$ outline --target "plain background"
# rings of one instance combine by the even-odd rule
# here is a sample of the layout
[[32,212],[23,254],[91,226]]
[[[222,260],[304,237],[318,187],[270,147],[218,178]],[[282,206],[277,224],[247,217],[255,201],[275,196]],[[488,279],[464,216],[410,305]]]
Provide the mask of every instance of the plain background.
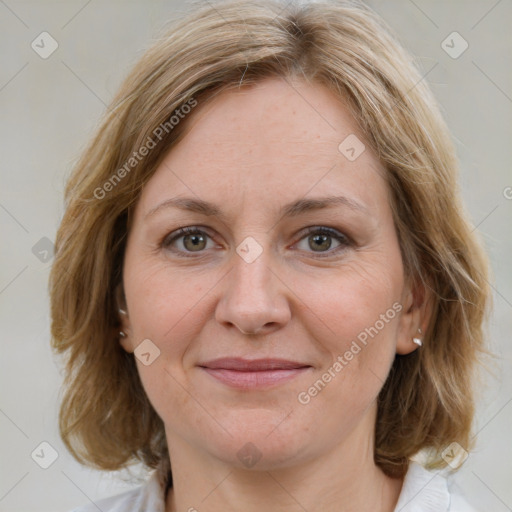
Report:
[[[58,435],[57,414],[62,375],[49,347],[49,308],[47,282],[51,261],[51,252],[44,258],[45,245],[53,241],[63,210],[63,188],[66,177],[124,76],[164,23],[186,9],[185,1],[46,1],[0,0],[0,24],[1,186],[0,190],[1,260],[0,270],[1,358],[0,432],[1,436],[0,511],[63,511],[131,488],[135,483],[79,466],[66,451]],[[512,274],[510,270],[512,201],[511,147],[512,139],[512,112],[511,39],[512,7],[510,0],[401,0],[385,1],[372,0],[369,4],[387,20],[417,60],[441,107],[455,140],[461,163],[461,185],[469,213],[489,252],[495,276],[493,280],[495,307],[488,331],[492,346],[499,357],[496,374],[482,393],[477,419],[478,443],[456,477],[468,499],[479,510],[499,512],[512,510],[512,387],[510,334],[512,330]],[[30,46],[42,31],[48,31],[58,43],[58,48],[48,59],[42,59]],[[30,455],[45,440],[58,452],[58,459],[47,469],[39,468]],[[440,47],[443,40],[456,30],[470,46],[455,60]]]

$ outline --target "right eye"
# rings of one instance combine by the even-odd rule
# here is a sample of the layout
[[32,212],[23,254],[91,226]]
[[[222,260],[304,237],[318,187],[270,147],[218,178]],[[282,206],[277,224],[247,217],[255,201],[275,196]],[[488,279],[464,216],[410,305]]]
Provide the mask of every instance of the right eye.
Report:
[[212,248],[213,242],[207,233],[197,227],[190,226],[181,228],[167,235],[162,242],[162,247],[184,255],[187,253],[199,253],[204,252],[205,249]]

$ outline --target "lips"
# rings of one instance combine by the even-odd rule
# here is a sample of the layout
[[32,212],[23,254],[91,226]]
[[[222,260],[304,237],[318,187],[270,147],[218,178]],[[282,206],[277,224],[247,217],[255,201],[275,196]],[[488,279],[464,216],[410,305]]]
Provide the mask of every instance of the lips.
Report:
[[248,372],[278,370],[288,370],[308,367],[309,365],[293,361],[278,359],[261,359],[249,360],[241,358],[222,358],[200,364],[203,367],[213,369],[222,369]]
[[244,389],[267,387],[282,383],[296,377],[311,368],[310,365],[295,361],[280,359],[257,359],[251,360],[240,358],[220,358],[197,365],[211,376],[223,383],[229,386]]

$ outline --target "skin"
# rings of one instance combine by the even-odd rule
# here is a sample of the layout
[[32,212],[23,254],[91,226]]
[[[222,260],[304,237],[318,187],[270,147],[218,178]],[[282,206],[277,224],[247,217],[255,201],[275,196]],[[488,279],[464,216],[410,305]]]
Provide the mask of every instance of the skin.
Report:
[[[345,105],[322,85],[272,78],[248,87],[222,93],[187,119],[187,135],[168,153],[144,189],[136,209],[126,248],[123,275],[127,314],[123,318],[123,347],[131,353],[146,338],[157,346],[161,354],[148,366],[135,359],[147,396],[164,422],[175,484],[166,497],[166,511],[304,511],[393,511],[403,482],[389,478],[373,463],[373,435],[376,416],[376,399],[397,353],[406,354],[418,348],[412,341],[419,327],[426,329],[426,312],[417,302],[423,292],[407,283],[391,211],[384,168],[370,149]],[[311,367],[294,378],[267,389],[235,389],[211,377],[197,364],[220,357],[279,358],[303,362]],[[299,403],[298,394],[308,390],[350,347],[357,336],[398,303],[402,310],[384,325],[322,390],[306,404]],[[343,196],[361,208],[340,204],[291,216],[280,215],[280,209],[293,200]],[[190,212],[171,206],[154,209],[164,201],[185,196],[214,203],[221,215]],[[355,134],[367,147],[355,161],[349,161],[337,148],[349,134]],[[263,252],[250,264],[235,249],[249,236],[256,240]],[[315,246],[315,233],[304,232],[307,227],[332,227],[342,238],[329,237]],[[203,240],[184,236],[170,242],[177,229],[187,226],[201,228]],[[236,455],[243,447],[260,458],[251,468]]]

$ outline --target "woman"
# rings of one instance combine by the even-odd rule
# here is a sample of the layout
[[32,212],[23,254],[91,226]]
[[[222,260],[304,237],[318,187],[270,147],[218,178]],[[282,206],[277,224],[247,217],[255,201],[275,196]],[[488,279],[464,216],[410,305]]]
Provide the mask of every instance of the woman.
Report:
[[[154,471],[145,486],[77,510],[140,511],[300,510],[315,511],[471,511],[439,471],[444,467],[458,468],[468,454],[473,413],[472,376],[483,347],[482,324],[488,300],[486,260],[462,212],[456,186],[456,159],[450,136],[432,96],[407,55],[373,11],[356,2],[332,2],[291,5],[269,0],[255,3],[232,1],[195,9],[146,53],[122,86],[95,137],[74,170],[67,187],[67,206],[59,232],[51,282],[53,347],[67,356],[66,393],[61,407],[60,426],[64,442],[79,462],[110,471],[138,461]],[[410,459],[422,455],[423,466]]]

